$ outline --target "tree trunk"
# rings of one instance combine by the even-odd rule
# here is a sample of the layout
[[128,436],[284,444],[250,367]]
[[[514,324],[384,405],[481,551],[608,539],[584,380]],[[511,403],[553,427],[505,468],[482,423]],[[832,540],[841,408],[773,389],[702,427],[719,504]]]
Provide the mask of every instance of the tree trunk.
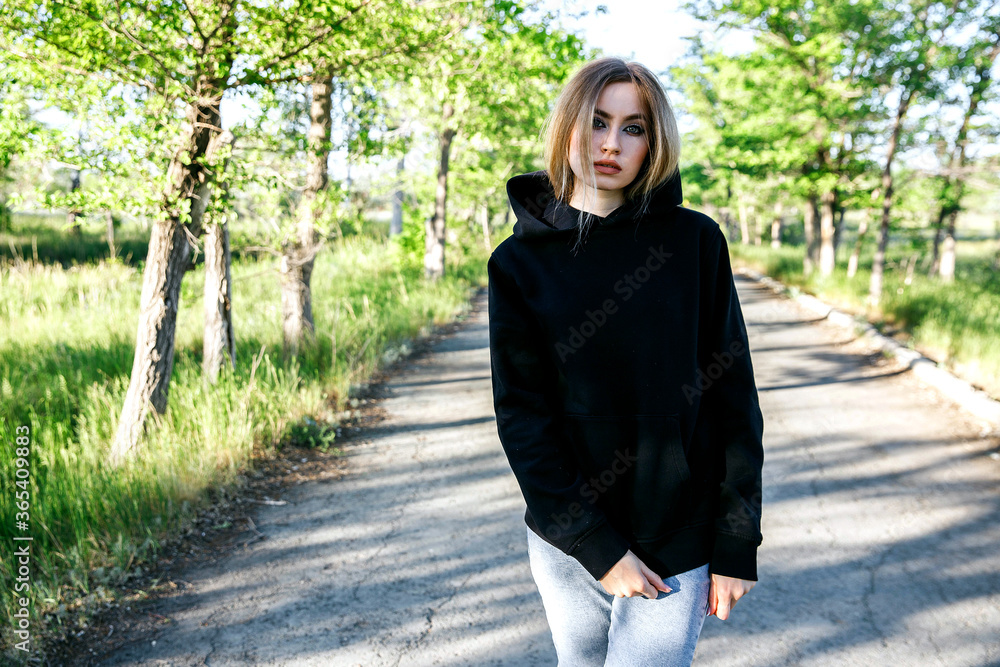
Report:
[[781,239],[783,224],[783,203],[779,201],[775,203],[774,211],[774,215],[771,226],[771,248],[777,248],[781,247]]
[[879,228],[879,236],[875,254],[873,260],[869,288],[869,303],[873,306],[877,306],[880,301],[882,290],[885,259],[886,251],[888,244],[890,232],[888,218],[885,214],[885,204],[883,204],[883,214],[882,221]]
[[945,282],[953,282],[955,277],[956,251],[956,223],[959,210],[955,209],[949,213],[947,229],[944,239],[943,250],[941,257],[939,274],[941,279]]
[[450,102],[444,105],[442,120],[444,128],[439,136],[439,164],[434,216],[428,220],[426,227],[425,254],[424,263],[426,277],[434,281],[443,277],[445,269],[445,247],[446,213],[449,161],[451,145],[456,133],[448,124],[455,110]]
[[235,338],[232,320],[231,267],[231,256],[228,223],[225,221],[207,226],[205,240],[205,268],[203,366],[203,372],[207,380],[214,384],[224,362],[228,361],[231,368],[235,368]]
[[[153,225],[144,272],[134,361],[131,378],[109,457],[110,463],[116,466],[137,455],[140,438],[149,407],[161,414],[166,411],[174,354],[174,340],[182,279],[190,264],[192,249],[189,237],[200,237],[204,205],[197,198],[197,191],[212,178],[212,169],[208,151],[213,135],[220,131],[219,105],[222,91],[216,86],[211,95],[203,94],[199,99],[208,101],[189,105],[183,141],[169,164],[162,216]],[[190,219],[185,225],[180,216],[184,207],[190,211]]]
[[730,243],[734,242],[738,228],[738,224],[734,222],[729,206],[720,209],[721,225],[725,230],[726,237]]
[[753,229],[753,242],[755,246],[762,246],[763,226],[763,218],[757,214],[756,206],[750,206],[750,212],[751,222]]
[[930,267],[927,275],[933,276],[939,274],[940,264],[940,250],[944,229],[944,220],[947,215],[947,211],[946,207],[943,203],[939,208],[935,221],[933,225],[934,234],[930,259]]
[[833,244],[834,248],[834,253],[835,257],[839,249],[840,241],[841,241],[844,224],[845,214],[845,208],[841,206],[842,207],[838,207],[837,217],[837,221],[834,232]]
[[748,208],[741,193],[738,197],[738,212],[740,228],[740,238],[741,244],[746,245],[751,243]]
[[862,219],[859,225],[858,234],[855,245],[849,260],[847,272],[848,278],[853,278],[857,273],[860,254],[864,239],[868,231],[870,215],[870,210],[866,207],[864,210]]
[[390,225],[389,236],[395,236],[401,234],[403,230],[403,205],[404,192],[402,188],[402,177],[404,173],[404,157],[400,157],[397,163],[397,187],[394,194],[392,217]]
[[731,181],[726,185],[726,204],[723,208],[723,217],[725,222],[727,238],[731,242],[736,239],[736,235],[739,230],[738,220],[732,215],[733,207],[732,206],[734,198]]
[[[67,219],[66,223],[72,237],[79,239],[82,235],[82,230],[78,220],[80,212],[71,202],[70,208],[67,212]],[[81,184],[81,169],[74,169],[72,173],[70,185],[70,194],[77,192],[80,188]]]
[[878,246],[874,257],[869,288],[869,303],[873,306],[879,306],[882,292],[885,256],[890,234],[891,209],[893,203],[894,185],[891,167],[901,136],[903,120],[914,93],[910,91],[905,91],[899,105],[893,126],[893,130],[887,150],[886,160],[882,175],[883,203]]
[[492,248],[490,232],[490,218],[488,205],[485,202],[482,204],[480,217],[484,246],[488,255],[492,252]]
[[807,198],[803,219],[806,248],[804,259],[804,272],[806,276],[810,275],[818,262],[819,236],[817,227],[818,225],[818,214],[817,207],[818,199],[815,194],[810,194]]
[[280,267],[283,325],[284,354],[286,358],[297,356],[302,340],[313,340],[315,329],[311,305],[311,279],[317,247],[315,223],[318,214],[317,197],[327,186],[330,145],[333,84],[331,75],[326,76],[312,83],[311,119],[307,142],[308,157],[306,183],[297,212],[296,234],[294,240],[285,244]]
[[[232,322],[231,263],[230,236],[227,222],[224,217],[220,222],[203,226],[206,231],[204,244],[205,250],[205,280],[203,298],[204,319],[203,346],[203,374],[208,382],[214,384],[224,362],[228,361],[231,368],[235,368],[235,336]],[[219,145],[226,143],[231,146],[234,136],[228,131],[219,135]],[[207,205],[209,188],[206,183],[204,199]],[[220,170],[224,171],[227,163],[223,163]],[[217,145],[212,152],[219,150]]]
[[719,208],[713,203],[709,202],[705,202],[702,206],[703,213],[714,220],[718,221],[721,220]]
[[114,219],[111,210],[108,210],[105,215],[106,219],[106,238],[109,249],[109,260],[114,261],[117,255],[117,250],[115,244],[115,240]]
[[820,253],[819,260],[820,272],[822,276],[829,276],[834,272],[835,264],[835,247],[834,243],[835,229],[835,219],[837,199],[837,190],[828,190],[821,195],[820,236]]

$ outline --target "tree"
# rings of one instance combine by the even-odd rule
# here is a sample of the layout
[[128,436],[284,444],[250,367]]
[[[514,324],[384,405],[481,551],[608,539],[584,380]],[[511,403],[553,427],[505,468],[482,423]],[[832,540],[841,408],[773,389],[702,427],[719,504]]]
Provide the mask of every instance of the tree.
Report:
[[[1000,50],[1000,17],[986,15],[976,38],[961,52],[955,66],[949,72],[951,80],[967,81],[968,99],[952,148],[940,192],[938,213],[934,222],[935,233],[932,251],[931,274],[938,273],[944,282],[954,281],[955,269],[956,222],[960,211],[965,189],[969,138],[970,131],[974,131],[973,122],[993,83],[991,72]],[[939,261],[939,246],[944,232],[944,252]]]
[[873,2],[841,0],[820,4],[795,0],[768,3],[761,0],[712,0],[688,5],[700,18],[718,20],[725,27],[749,27],[755,32],[756,46],[751,53],[730,57],[717,50],[708,54],[698,41],[693,52],[702,61],[693,66],[702,71],[701,81],[689,74],[685,90],[690,97],[704,97],[704,79],[712,86],[714,102],[723,106],[721,122],[715,121],[721,147],[730,167],[759,179],[767,175],[782,176],[795,193],[806,200],[804,226],[807,247],[803,265],[807,274],[817,265],[822,275],[830,275],[835,265],[836,213],[845,194],[851,192],[865,165],[858,157],[858,134],[873,108],[865,99],[862,74],[872,58],[873,40],[862,28],[870,22]]
[[239,0],[186,0],[151,4],[117,0],[70,0],[56,3],[45,0],[13,0],[3,12],[0,27],[28,53],[41,44],[57,54],[60,66],[105,75],[118,85],[140,88],[184,113],[173,152],[161,182],[160,213],[153,226],[144,273],[135,357],[130,383],[109,459],[115,465],[136,454],[148,408],[165,412],[174,352],[174,336],[181,281],[191,262],[192,240],[202,236],[202,216],[217,166],[217,156],[210,150],[221,130],[220,103],[225,92],[247,87],[272,85],[301,78],[300,57],[348,52],[357,43],[352,31],[374,14],[400,9],[400,4],[361,0],[357,4],[331,0],[294,0],[290,3],[264,3]]
[[230,210],[224,176],[234,140],[232,132],[226,131],[214,137],[215,145],[209,147],[209,152],[222,160],[222,167],[215,180],[220,190],[215,197],[211,197],[207,183],[203,184],[199,193],[199,204],[207,207],[202,216],[204,229],[205,279],[203,295],[203,374],[208,383],[215,383],[223,365],[227,360],[230,367],[235,368],[236,360],[234,328],[232,318],[232,287],[230,239],[228,219]]
[[880,85],[883,97],[891,91],[898,95],[898,101],[890,122],[888,139],[881,177],[882,206],[878,243],[872,266],[868,299],[870,305],[877,307],[881,299],[886,251],[889,241],[894,191],[893,163],[900,145],[904,121],[911,105],[918,96],[924,95],[929,97],[940,94],[941,87],[937,85],[932,76],[947,58],[948,45],[946,41],[951,35],[951,29],[963,25],[967,14],[968,3],[958,0],[943,2],[932,0],[919,0],[906,4],[893,5],[881,15],[889,41],[871,75]]
[[[333,98],[336,81],[340,81],[344,92],[355,108],[362,107],[372,117],[381,114],[381,101],[372,92],[373,82],[399,79],[440,49],[447,49],[449,35],[444,27],[430,20],[431,15],[418,4],[403,12],[387,12],[369,16],[362,31],[356,30],[354,36],[357,43],[350,51],[328,51],[306,65],[311,101],[306,149],[307,166],[304,186],[296,213],[295,233],[282,247],[281,270],[284,350],[287,356],[295,356],[303,339],[313,340],[314,332],[311,297],[311,277],[316,254],[319,248],[316,226],[324,206],[322,194],[327,188],[331,139]],[[367,143],[370,128],[362,125],[348,143],[365,146],[361,152],[372,152],[373,146]],[[384,35],[393,35],[394,39],[386,45]]]
[[26,68],[24,63],[7,49],[0,49],[0,231],[7,229],[11,221],[11,213],[7,206],[7,198],[6,185],[10,179],[8,172],[17,155],[21,153],[31,137],[42,129],[39,123],[32,118],[28,102],[37,83],[32,80],[31,72]]
[[287,355],[296,356],[302,337],[312,337],[314,330],[311,295],[311,276],[317,250],[316,221],[320,208],[317,200],[327,184],[331,126],[331,98],[333,91],[333,78],[331,68],[322,65],[311,84],[310,124],[307,141],[307,163],[306,182],[298,206],[295,236],[284,246],[280,264],[284,347]]
[[424,265],[426,277],[432,280],[440,279],[445,273],[446,222],[450,182],[450,162],[456,141],[478,137],[491,146],[522,144],[526,137],[535,138],[546,115],[556,86],[565,79],[584,54],[580,38],[556,28],[552,14],[533,19],[529,10],[538,11],[519,2],[499,1],[448,6],[441,9],[440,23],[451,27],[455,35],[452,43],[429,63],[424,74],[411,76],[411,98],[414,105],[424,109],[431,122],[437,157],[437,176],[433,212],[426,220]]

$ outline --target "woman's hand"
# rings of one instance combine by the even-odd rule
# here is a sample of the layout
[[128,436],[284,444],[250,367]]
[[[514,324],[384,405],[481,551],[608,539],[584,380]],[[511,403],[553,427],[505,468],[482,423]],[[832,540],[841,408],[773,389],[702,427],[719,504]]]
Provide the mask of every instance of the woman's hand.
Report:
[[714,614],[721,620],[727,620],[730,612],[735,603],[753,588],[756,582],[716,574],[712,574],[709,595],[709,605],[708,616]]
[[649,599],[655,599],[658,595],[658,591],[671,592],[671,588],[665,585],[661,578],[644,564],[630,549],[599,581],[607,592],[618,597],[632,597],[636,595],[643,595]]

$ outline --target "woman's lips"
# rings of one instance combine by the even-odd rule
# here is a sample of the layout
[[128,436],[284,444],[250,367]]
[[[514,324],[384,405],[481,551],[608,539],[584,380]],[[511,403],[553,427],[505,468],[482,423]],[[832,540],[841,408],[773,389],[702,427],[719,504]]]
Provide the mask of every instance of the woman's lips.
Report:
[[611,162],[595,162],[594,165],[595,171],[602,174],[613,175],[620,173],[622,169],[617,163]]

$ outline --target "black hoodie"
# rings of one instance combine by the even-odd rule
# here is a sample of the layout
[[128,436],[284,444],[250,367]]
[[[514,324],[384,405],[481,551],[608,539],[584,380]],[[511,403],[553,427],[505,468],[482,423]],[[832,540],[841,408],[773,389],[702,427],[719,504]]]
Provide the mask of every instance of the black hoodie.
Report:
[[545,171],[510,178],[506,190],[517,218],[512,235],[496,248],[489,259],[489,324],[494,402],[500,439],[527,505],[526,524],[539,536],[576,559],[598,580],[630,549],[660,576],[669,576],[709,563],[713,573],[756,581],[756,551],[760,541],[762,442],[763,427],[744,322],[732,275],[726,241],[715,221],[683,207],[679,177],[671,179],[655,193],[645,210],[629,203],[593,223],[581,249],[573,252],[578,212],[555,200]]

